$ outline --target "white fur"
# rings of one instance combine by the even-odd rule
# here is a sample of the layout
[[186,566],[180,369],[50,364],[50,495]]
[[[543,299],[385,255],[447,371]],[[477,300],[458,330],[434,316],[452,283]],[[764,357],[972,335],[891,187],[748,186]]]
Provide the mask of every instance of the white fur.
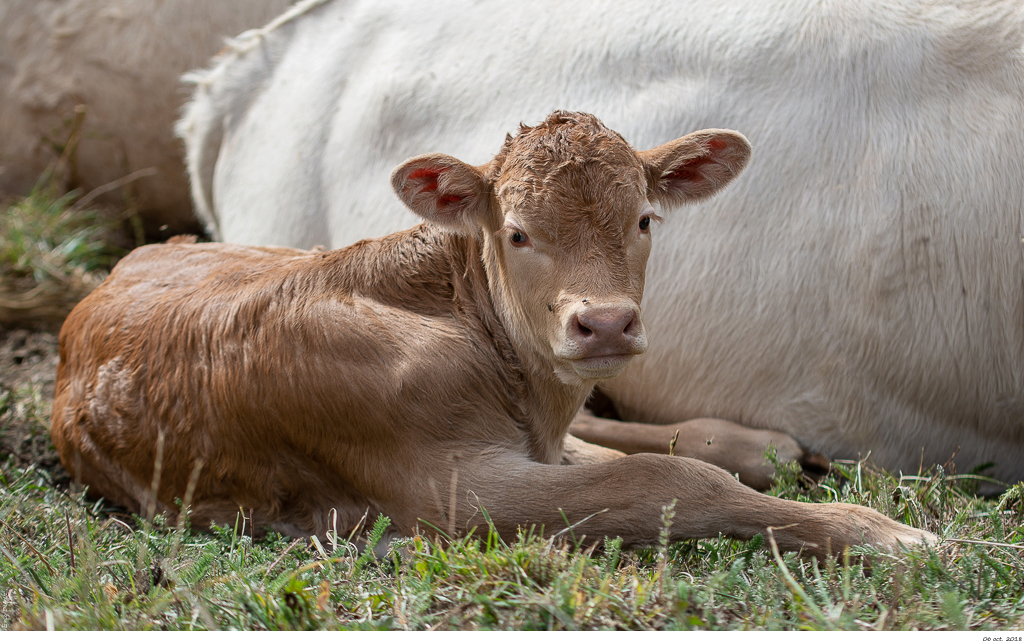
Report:
[[555,108],[593,112],[640,150],[708,126],[738,129],[750,139],[755,154],[743,177],[708,203],[667,212],[654,233],[644,315],[652,348],[609,389],[625,418],[656,423],[711,416],[788,432],[809,448],[839,458],[868,454],[882,466],[916,473],[919,463],[944,463],[958,447],[960,469],[995,460],[995,476],[1009,481],[1024,478],[1024,10],[1017,0],[963,2],[856,0],[741,0],[440,3],[369,0],[318,5],[262,36],[254,47],[226,54],[206,73],[182,123],[195,197],[210,229],[226,242],[338,247],[415,223],[391,192],[388,175],[405,157],[440,151],[477,164],[492,157],[504,132],[538,121]]
[[[129,188],[140,211],[159,211],[161,220],[178,228],[193,222],[180,142],[174,138],[173,125],[188,94],[178,80],[181,74],[205,61],[223,47],[225,37],[268,21],[287,7],[291,0],[14,0],[0,3],[0,193],[20,194],[29,191],[47,166],[55,161],[70,132],[64,120],[70,121],[76,104],[86,107],[71,185],[88,191],[151,167],[157,174],[138,179]],[[106,197],[123,197],[124,190],[111,190]]]

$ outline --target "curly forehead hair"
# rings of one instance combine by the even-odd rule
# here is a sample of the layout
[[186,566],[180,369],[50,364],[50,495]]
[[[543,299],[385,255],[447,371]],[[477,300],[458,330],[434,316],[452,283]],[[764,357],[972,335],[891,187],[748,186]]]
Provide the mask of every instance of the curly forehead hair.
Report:
[[557,111],[551,114],[541,123],[535,126],[521,125],[516,136],[507,135],[504,145],[493,161],[492,171],[495,178],[518,170],[541,174],[547,174],[560,168],[598,160],[610,153],[632,151],[628,143],[617,133],[609,129],[593,115],[579,112]]

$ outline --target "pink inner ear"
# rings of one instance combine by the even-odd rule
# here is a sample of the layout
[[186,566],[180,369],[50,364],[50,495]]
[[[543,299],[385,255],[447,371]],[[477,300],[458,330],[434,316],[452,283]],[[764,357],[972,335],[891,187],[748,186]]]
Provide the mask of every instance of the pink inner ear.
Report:
[[[705,156],[687,162],[679,166],[663,178],[670,181],[678,181],[695,182],[701,180],[703,177],[700,172],[700,168],[706,165],[716,163],[710,156]],[[715,140],[710,143],[720,143]]]
[[726,142],[718,140],[713,139],[708,142],[708,146],[713,149],[718,150],[724,149],[729,146]]
[[[443,167],[428,167],[415,170],[408,175],[407,180],[419,182],[419,188],[416,194],[429,193],[436,193],[438,190],[438,182],[441,174],[449,170],[449,168]],[[436,194],[436,208],[439,210],[457,203],[469,197],[471,195],[445,194]]]
[[418,193],[437,191],[438,186],[438,180],[441,173],[447,171],[447,168],[439,167],[430,167],[415,170],[408,175],[408,180],[425,180],[424,184],[418,191]]
[[465,196],[461,196],[452,194],[445,194],[438,196],[436,203],[438,210],[444,207],[460,201],[466,198]]

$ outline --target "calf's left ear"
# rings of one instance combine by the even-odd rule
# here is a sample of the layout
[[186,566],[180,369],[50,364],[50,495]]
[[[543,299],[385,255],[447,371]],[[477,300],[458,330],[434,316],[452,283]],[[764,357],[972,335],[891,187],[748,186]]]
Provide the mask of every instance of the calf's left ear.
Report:
[[397,195],[411,210],[424,219],[456,232],[467,234],[476,234],[488,207],[490,188],[481,170],[450,156],[441,154],[428,154],[409,159],[396,168],[391,175],[391,183]]
[[650,198],[669,207],[708,198],[724,187],[743,170],[750,158],[751,146],[742,134],[731,130],[709,129],[695,132],[655,148],[637,153],[647,174]]

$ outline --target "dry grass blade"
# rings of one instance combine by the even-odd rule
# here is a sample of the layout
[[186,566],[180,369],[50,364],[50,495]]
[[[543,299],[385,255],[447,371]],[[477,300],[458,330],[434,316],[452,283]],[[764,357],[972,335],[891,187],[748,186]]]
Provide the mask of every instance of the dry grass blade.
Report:
[[101,283],[105,275],[78,270],[71,273],[61,280],[51,280],[36,284],[27,290],[19,290],[20,283],[0,275],[0,324],[14,325],[37,321],[59,321],[66,317],[73,307]]
[[1016,544],[1000,542],[975,540],[969,539],[946,538],[942,540],[945,543],[958,543],[980,545],[1015,549],[1024,550],[1024,544]]
[[135,171],[121,178],[98,187],[94,189],[78,200],[75,204],[68,212],[73,213],[80,211],[90,204],[97,198],[102,195],[121,188],[141,178],[157,175],[158,173],[157,169],[152,167]]
[[70,569],[72,574],[74,574],[76,568],[75,555],[74,542],[70,518],[70,513],[66,512],[65,515],[70,562]]

